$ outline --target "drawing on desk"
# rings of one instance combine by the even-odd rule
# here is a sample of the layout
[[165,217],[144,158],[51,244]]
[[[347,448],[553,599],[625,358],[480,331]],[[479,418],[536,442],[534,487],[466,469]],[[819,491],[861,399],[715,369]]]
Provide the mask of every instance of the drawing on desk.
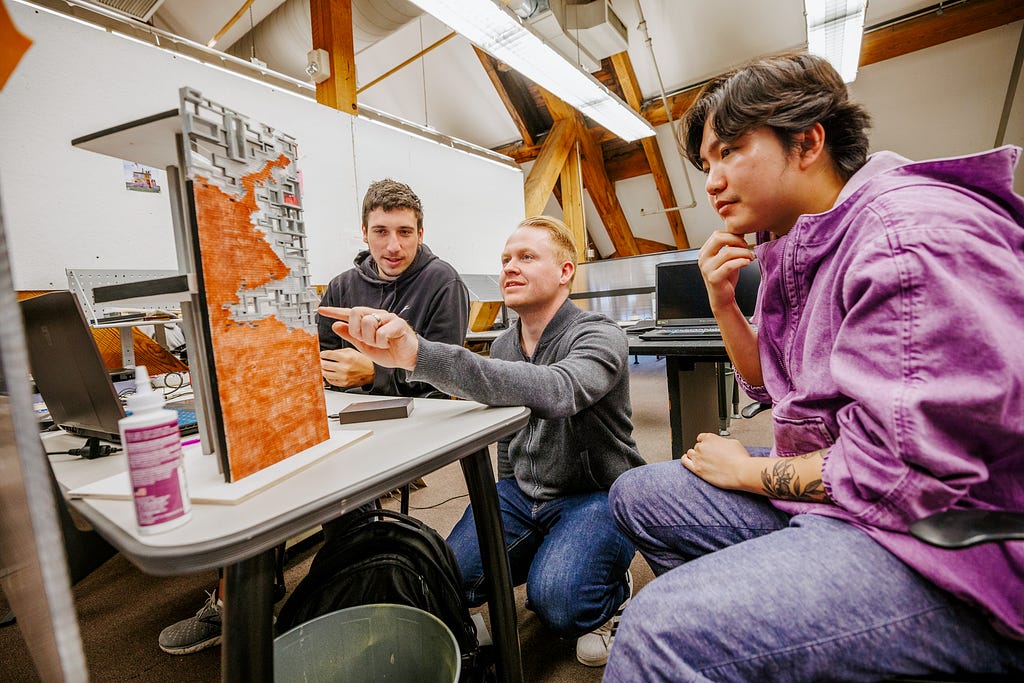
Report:
[[185,169],[193,221],[192,246],[199,283],[201,316],[207,337],[206,356],[218,424],[218,450],[226,480],[232,483],[329,438],[314,315],[318,299],[311,288],[296,162],[297,146],[293,138],[208,100],[194,90],[180,90],[182,126],[186,138]]

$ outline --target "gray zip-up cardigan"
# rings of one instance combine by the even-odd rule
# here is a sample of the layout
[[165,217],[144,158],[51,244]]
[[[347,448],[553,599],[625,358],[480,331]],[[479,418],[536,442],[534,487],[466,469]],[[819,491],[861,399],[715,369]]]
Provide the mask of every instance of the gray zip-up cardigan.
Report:
[[460,347],[420,340],[417,364],[409,379],[427,382],[449,394],[495,406],[526,405],[533,412],[527,427],[498,443],[498,477],[514,477],[523,493],[542,501],[569,494],[608,489],[621,472],[644,463],[633,440],[629,388],[627,336],[619,326],[604,315],[583,311],[567,299],[545,329],[531,359],[521,349],[518,321],[493,342],[489,360]]

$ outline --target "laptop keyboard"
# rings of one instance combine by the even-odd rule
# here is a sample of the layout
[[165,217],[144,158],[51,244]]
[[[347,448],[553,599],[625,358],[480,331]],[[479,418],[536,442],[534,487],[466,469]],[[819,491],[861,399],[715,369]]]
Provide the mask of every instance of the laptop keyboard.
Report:
[[179,426],[190,425],[197,422],[197,417],[195,412],[191,410],[177,409],[178,421]]
[[707,326],[705,327],[671,328],[651,330],[640,335],[640,338],[645,340],[654,339],[677,338],[698,338],[710,336],[720,336],[720,330],[718,326]]

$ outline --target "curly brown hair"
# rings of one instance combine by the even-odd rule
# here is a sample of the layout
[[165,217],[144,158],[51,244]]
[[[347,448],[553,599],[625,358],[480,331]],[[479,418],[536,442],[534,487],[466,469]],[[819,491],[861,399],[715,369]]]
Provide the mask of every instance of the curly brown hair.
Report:
[[388,178],[372,182],[364,197],[362,208],[362,226],[367,227],[369,215],[373,210],[378,209],[388,212],[398,209],[408,209],[413,211],[416,218],[418,231],[423,229],[423,213],[421,201],[408,185]]

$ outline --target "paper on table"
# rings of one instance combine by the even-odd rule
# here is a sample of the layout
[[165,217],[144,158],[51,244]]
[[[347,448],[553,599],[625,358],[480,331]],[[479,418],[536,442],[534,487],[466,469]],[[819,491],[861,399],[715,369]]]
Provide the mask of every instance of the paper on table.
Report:
[[[373,430],[345,430],[333,432],[329,439],[235,482],[226,483],[218,470],[216,457],[203,455],[199,444],[184,447],[185,469],[190,499],[195,504],[236,504],[272,485],[289,477],[327,456],[335,453],[371,435]],[[126,470],[115,475],[68,491],[68,496],[82,498],[131,499],[131,484]]]

